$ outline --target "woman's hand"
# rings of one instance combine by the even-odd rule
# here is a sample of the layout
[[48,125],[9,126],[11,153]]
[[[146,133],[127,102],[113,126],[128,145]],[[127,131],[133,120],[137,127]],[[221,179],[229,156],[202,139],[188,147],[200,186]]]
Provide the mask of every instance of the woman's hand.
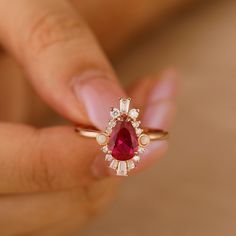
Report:
[[[175,83],[175,74],[170,71],[164,74],[162,80],[140,80],[127,94],[120,85],[110,64],[107,60],[93,35],[81,18],[69,2],[62,0],[32,0],[13,1],[1,0],[0,5],[0,41],[3,46],[23,68],[33,86],[40,96],[56,111],[64,117],[75,123],[92,124],[101,129],[105,127],[110,107],[117,105],[117,98],[123,96],[130,96],[134,99],[135,105],[143,110],[143,125],[155,128],[168,128],[174,111]],[[0,123],[0,231],[2,235],[67,235],[77,230],[92,215],[106,203],[111,196],[118,182],[117,178],[108,178],[111,174],[104,166],[103,158],[99,158],[99,149],[93,140],[88,140],[77,135],[72,128],[64,126],[60,127],[37,129],[29,126],[4,123]],[[138,167],[142,168],[161,156],[167,147],[167,142],[156,142],[150,148],[151,152],[145,156]]]

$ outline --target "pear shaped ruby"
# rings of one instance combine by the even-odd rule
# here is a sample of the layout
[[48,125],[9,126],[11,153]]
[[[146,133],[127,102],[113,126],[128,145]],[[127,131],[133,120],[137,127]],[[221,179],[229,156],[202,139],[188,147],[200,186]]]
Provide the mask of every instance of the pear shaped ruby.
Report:
[[112,153],[113,158],[124,161],[130,159],[134,156],[138,149],[138,138],[136,134],[135,130],[130,121],[117,121],[116,125],[112,130],[112,132],[108,143],[108,147],[109,149]]

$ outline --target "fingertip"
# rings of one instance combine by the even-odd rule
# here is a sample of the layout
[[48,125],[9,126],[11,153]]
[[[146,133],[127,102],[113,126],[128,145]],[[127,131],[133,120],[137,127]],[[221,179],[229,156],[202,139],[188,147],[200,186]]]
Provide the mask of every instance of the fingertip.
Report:
[[155,164],[156,160],[157,161],[167,152],[168,148],[168,142],[166,141],[161,141],[159,142],[151,143],[148,148],[148,149],[141,158],[140,162],[136,167],[132,173],[133,174],[134,174],[143,170],[150,167]]
[[148,99],[148,103],[154,103],[158,101],[165,100],[175,99],[177,96],[179,80],[179,74],[176,69],[171,68],[162,72],[161,76],[157,79],[153,85],[153,87],[150,92],[149,98]]
[[95,76],[87,73],[84,77],[78,77],[75,81],[74,88],[74,92],[78,102],[79,103],[84,106],[85,109],[92,124],[101,129],[105,129],[108,121],[111,107],[118,107],[118,97],[126,97],[125,93],[120,85],[117,81],[106,76]]
[[[175,100],[177,92],[177,87],[179,76],[178,72],[174,69],[168,69],[162,73],[161,78],[159,77],[154,79],[146,78],[139,81],[131,91],[132,98],[135,99],[135,104],[139,104],[143,105],[145,102],[147,106],[144,112],[142,123],[143,127],[167,129],[169,128],[173,120],[175,114],[176,108]],[[164,155],[168,148],[168,141],[157,141],[150,144],[143,156],[141,156],[141,159],[136,168],[129,172],[128,171],[128,175],[131,175],[154,164],[154,162]],[[104,161],[104,156],[101,162],[101,155],[95,159],[99,162],[95,164],[96,169],[95,174],[101,178],[105,176],[110,177],[116,176],[116,172],[109,168],[109,162]]]

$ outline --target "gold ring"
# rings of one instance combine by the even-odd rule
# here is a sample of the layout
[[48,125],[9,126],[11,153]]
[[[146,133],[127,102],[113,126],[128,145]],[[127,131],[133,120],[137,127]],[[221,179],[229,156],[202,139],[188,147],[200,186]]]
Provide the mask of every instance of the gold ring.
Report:
[[111,118],[108,123],[107,129],[103,132],[93,127],[77,126],[75,129],[81,136],[89,138],[96,138],[97,142],[101,146],[101,150],[105,153],[105,160],[110,162],[109,167],[115,170],[118,176],[127,176],[128,171],[134,169],[141,158],[140,157],[145,151],[150,142],[156,140],[164,140],[168,139],[169,133],[160,129],[140,128],[141,121],[137,120],[139,113],[139,109],[129,109],[130,104],[131,100],[130,98],[125,99],[120,97],[120,109],[116,108],[111,108],[110,114]]
[[[143,131],[149,136],[151,141],[160,140],[167,140],[169,135],[169,133],[160,129],[154,129],[144,128]],[[92,127],[82,126],[77,126],[76,128],[75,126],[75,131],[79,133],[82,136],[89,138],[97,138],[97,136],[101,134],[101,131],[97,129],[96,128],[91,126]]]

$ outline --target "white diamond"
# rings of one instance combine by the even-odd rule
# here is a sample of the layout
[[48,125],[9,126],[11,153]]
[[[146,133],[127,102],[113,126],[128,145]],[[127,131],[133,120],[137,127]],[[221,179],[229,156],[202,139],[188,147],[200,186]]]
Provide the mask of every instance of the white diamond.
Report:
[[127,162],[128,170],[130,170],[136,167],[135,166],[135,165],[133,161],[132,160],[128,160]]
[[118,161],[114,159],[113,159],[111,163],[110,164],[110,168],[115,169],[116,169],[118,165]]
[[136,128],[136,134],[139,136],[143,131],[141,128]]
[[133,127],[135,128],[139,127],[139,126],[141,122],[139,121],[136,121],[132,122]]
[[127,163],[124,161],[119,161],[117,171],[116,175],[117,174],[119,176],[127,176]]
[[112,118],[116,118],[120,115],[120,111],[116,108],[112,108],[111,113],[110,111],[110,116],[111,114]]
[[106,135],[102,133],[103,134],[98,134],[96,137],[96,139],[99,145],[103,145],[106,144],[107,140],[107,136]]
[[135,162],[139,162],[140,161],[140,157],[137,155],[136,154],[133,158],[133,159]]
[[107,161],[112,161],[113,158],[111,154],[106,154],[105,159]]
[[107,127],[106,129],[106,133],[109,134],[112,132],[112,128],[111,127]]
[[103,152],[106,153],[108,152],[108,146],[103,146],[102,149]]
[[139,113],[140,112],[136,109],[131,109],[129,112],[129,116],[134,119],[136,119],[138,117]]
[[142,147],[138,147],[138,152],[141,154],[145,152],[145,149]]
[[110,120],[108,124],[110,128],[111,126],[111,128],[115,127],[116,123],[114,120]]

